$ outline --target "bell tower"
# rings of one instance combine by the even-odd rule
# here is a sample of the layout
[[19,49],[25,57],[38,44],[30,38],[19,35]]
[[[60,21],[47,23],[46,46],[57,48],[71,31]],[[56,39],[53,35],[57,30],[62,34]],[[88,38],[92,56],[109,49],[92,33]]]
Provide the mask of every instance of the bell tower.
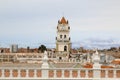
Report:
[[57,31],[56,44],[56,51],[59,52],[69,53],[71,48],[71,43],[69,34],[70,30],[70,26],[69,25],[68,20],[67,20],[63,17],[62,16],[61,20],[58,20]]

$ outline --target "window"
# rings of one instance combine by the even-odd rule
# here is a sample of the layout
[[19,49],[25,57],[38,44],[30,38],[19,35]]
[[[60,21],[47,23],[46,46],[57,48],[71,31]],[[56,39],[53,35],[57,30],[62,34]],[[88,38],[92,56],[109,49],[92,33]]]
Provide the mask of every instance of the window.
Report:
[[70,29],[70,27],[67,28]]
[[59,57],[59,60],[62,60],[62,57]]
[[67,51],[67,46],[64,46],[64,51]]
[[60,38],[62,38],[62,35],[60,35]]
[[64,35],[64,38],[66,38],[66,35]]

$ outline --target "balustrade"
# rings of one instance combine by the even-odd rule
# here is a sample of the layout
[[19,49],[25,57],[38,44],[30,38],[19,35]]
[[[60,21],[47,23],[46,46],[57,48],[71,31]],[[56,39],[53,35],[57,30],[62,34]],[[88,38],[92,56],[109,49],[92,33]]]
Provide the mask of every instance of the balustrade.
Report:
[[[58,78],[62,79],[67,78],[68,79],[72,79],[74,77],[75,80],[76,79],[80,79],[80,77],[82,80],[83,78],[88,79],[89,77],[89,73],[90,75],[89,71],[101,72],[101,70],[105,70],[105,77],[101,79],[109,78],[108,74],[110,70],[111,71],[112,70],[113,72],[113,77],[110,78],[114,79],[120,79],[120,78],[119,78],[115,75],[118,73],[116,73],[119,69],[93,69],[95,70],[91,69],[83,69],[85,68],[81,69],[83,68],[78,69],[77,67],[77,69],[73,68],[68,69],[69,68],[65,69],[67,68],[60,68],[62,69],[58,68],[60,69],[56,68],[51,69],[45,69],[39,68],[40,71],[41,69],[41,72],[46,72],[46,73],[40,73],[42,74],[41,78],[37,76],[37,71],[38,69],[36,69],[32,68],[34,69],[24,68],[26,69],[22,68],[18,69],[20,68],[15,69],[17,68],[14,69],[18,71],[17,72],[18,76],[16,77],[15,78],[13,75],[14,71],[13,67],[12,69],[10,68],[2,68],[4,69],[0,68],[1,74],[0,79],[4,79],[5,77],[6,72],[5,71],[6,69],[9,70],[9,75],[10,73],[9,77],[6,78],[10,79],[8,78],[13,78],[13,76],[15,79],[19,79],[21,76],[21,70],[25,70],[26,74],[26,76],[24,77],[22,77],[22,79],[25,78],[30,79],[34,78],[35,79],[39,79],[37,78],[43,79],[44,76],[44,80],[46,78],[50,78],[48,77],[50,76],[46,74],[48,73],[49,75],[49,71],[50,70],[54,71],[53,72],[53,77],[51,78],[55,79],[59,79]],[[29,73],[30,71],[28,70],[33,70],[34,72],[33,77],[29,77]],[[82,70],[85,71],[85,77],[83,77],[81,78],[81,74],[82,72],[81,73]],[[58,74],[57,71],[60,70],[61,72],[61,77],[58,77],[57,74]],[[97,78],[101,78],[101,76],[99,77],[94,77],[98,74],[93,74],[93,80]],[[69,76],[67,77],[65,76],[66,72],[67,69],[69,71]],[[73,73],[74,75],[74,71],[77,71],[77,77],[75,77],[74,76]]]

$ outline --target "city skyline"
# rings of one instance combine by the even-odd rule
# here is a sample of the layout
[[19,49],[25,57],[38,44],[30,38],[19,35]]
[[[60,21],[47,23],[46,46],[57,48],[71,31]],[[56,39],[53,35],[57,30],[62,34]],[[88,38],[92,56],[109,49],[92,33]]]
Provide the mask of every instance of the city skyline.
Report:
[[120,46],[120,22],[119,24],[120,18],[120,10],[119,12],[120,6],[120,1],[118,0],[112,1],[114,0],[106,0],[102,1],[90,0],[92,1],[86,0],[82,1],[78,0],[73,1],[63,0],[28,0],[24,1],[8,0],[1,0],[0,3],[0,38],[0,47],[9,47],[10,44],[17,44],[21,46],[27,46],[38,47],[38,45],[43,44],[49,45],[47,46],[52,48],[54,44],[55,47],[55,40],[57,23],[63,16],[68,20],[71,28],[70,34],[72,43],[73,43],[73,48],[74,46],[81,47],[79,46],[84,46],[88,48],[93,47],[97,47],[101,46],[102,47],[105,45],[106,48],[112,46]]

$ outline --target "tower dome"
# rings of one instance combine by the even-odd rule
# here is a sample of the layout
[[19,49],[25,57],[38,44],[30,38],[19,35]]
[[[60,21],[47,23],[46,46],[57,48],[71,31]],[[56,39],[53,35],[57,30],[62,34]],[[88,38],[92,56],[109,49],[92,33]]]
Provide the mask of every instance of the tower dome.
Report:
[[67,24],[68,22],[63,16],[62,19],[60,21],[61,24]]

